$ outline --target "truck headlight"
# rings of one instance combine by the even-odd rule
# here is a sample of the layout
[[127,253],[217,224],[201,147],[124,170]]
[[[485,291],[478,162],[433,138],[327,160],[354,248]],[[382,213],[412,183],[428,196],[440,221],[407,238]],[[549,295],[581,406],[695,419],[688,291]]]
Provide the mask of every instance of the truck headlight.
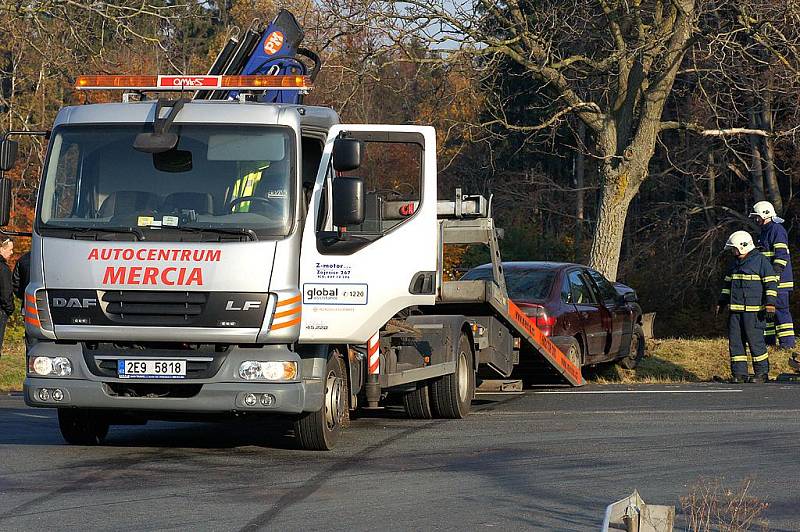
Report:
[[63,377],[71,375],[72,371],[72,366],[70,360],[65,357],[54,357],[38,356],[30,359],[29,364],[29,371],[40,376],[54,376]]
[[285,381],[294,380],[297,376],[297,363],[293,361],[271,361],[267,362],[257,361],[245,361],[240,366],[239,371],[239,375],[242,379],[251,380]]

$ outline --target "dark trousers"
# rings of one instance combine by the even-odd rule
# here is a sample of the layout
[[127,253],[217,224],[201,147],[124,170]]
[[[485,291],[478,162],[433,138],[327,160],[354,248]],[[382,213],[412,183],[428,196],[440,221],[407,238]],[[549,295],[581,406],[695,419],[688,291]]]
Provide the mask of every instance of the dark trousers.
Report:
[[777,297],[775,318],[774,322],[769,322],[765,331],[765,337],[767,345],[774,345],[777,343],[783,348],[790,349],[795,347],[796,343],[792,317],[789,306],[791,290],[778,290]]
[[731,361],[731,373],[735,376],[748,376],[746,346],[749,347],[753,362],[754,374],[759,375],[765,375],[769,373],[769,363],[764,334],[766,324],[763,314],[759,312],[730,312],[729,323],[729,350]]

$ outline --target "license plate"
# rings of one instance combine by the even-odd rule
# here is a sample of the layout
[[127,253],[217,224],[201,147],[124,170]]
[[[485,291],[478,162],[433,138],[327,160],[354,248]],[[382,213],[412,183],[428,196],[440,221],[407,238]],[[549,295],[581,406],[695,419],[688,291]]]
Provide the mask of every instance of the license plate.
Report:
[[185,378],[186,374],[186,360],[118,360],[118,374],[119,378],[169,378],[176,379]]

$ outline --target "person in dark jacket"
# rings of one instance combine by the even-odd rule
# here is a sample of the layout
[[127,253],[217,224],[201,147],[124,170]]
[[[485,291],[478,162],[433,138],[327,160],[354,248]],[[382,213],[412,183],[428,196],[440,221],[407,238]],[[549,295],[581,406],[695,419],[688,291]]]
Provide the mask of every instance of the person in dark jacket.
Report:
[[12,286],[14,294],[21,302],[21,310],[24,315],[25,299],[25,291],[30,279],[30,252],[25,252],[16,262],[12,274]]
[[760,201],[753,206],[754,212],[750,214],[761,227],[758,243],[763,255],[770,259],[776,274],[779,276],[777,291],[776,310],[774,321],[767,324],[765,334],[766,344],[771,345],[779,344],[780,348],[789,349],[795,348],[796,343],[792,316],[790,310],[790,299],[793,286],[792,264],[790,259],[788,234],[782,223],[783,219],[778,217],[772,204],[766,201]]
[[[755,248],[751,235],[745,231],[737,231],[730,236],[725,247],[733,250],[735,261],[726,277],[717,308],[717,313],[727,306],[729,310],[729,348],[732,378],[732,383],[753,382],[768,382],[769,361],[764,333],[768,316],[774,316],[777,293],[777,284],[778,278],[769,260]],[[748,345],[755,375],[751,381],[748,375],[747,358],[746,349]]]
[[13,254],[13,241],[7,238],[0,243],[0,353],[2,353],[2,345],[7,322],[9,318],[13,315],[14,309],[12,279],[12,273],[7,262]]

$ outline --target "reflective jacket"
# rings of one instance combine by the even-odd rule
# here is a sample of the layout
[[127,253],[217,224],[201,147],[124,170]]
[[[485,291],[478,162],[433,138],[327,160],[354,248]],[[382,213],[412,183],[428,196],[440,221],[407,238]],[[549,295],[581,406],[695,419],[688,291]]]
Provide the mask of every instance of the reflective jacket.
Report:
[[789,252],[787,231],[781,223],[772,222],[763,226],[759,238],[759,245],[762,250],[763,255],[771,260],[775,273],[779,275],[778,290],[793,290],[793,282],[792,267]]
[[731,311],[739,311],[756,312],[762,310],[765,305],[775,305],[777,294],[777,284],[778,278],[769,260],[757,250],[753,250],[742,259],[735,260],[728,274],[724,279],[724,284],[719,301],[719,305],[728,305]]

